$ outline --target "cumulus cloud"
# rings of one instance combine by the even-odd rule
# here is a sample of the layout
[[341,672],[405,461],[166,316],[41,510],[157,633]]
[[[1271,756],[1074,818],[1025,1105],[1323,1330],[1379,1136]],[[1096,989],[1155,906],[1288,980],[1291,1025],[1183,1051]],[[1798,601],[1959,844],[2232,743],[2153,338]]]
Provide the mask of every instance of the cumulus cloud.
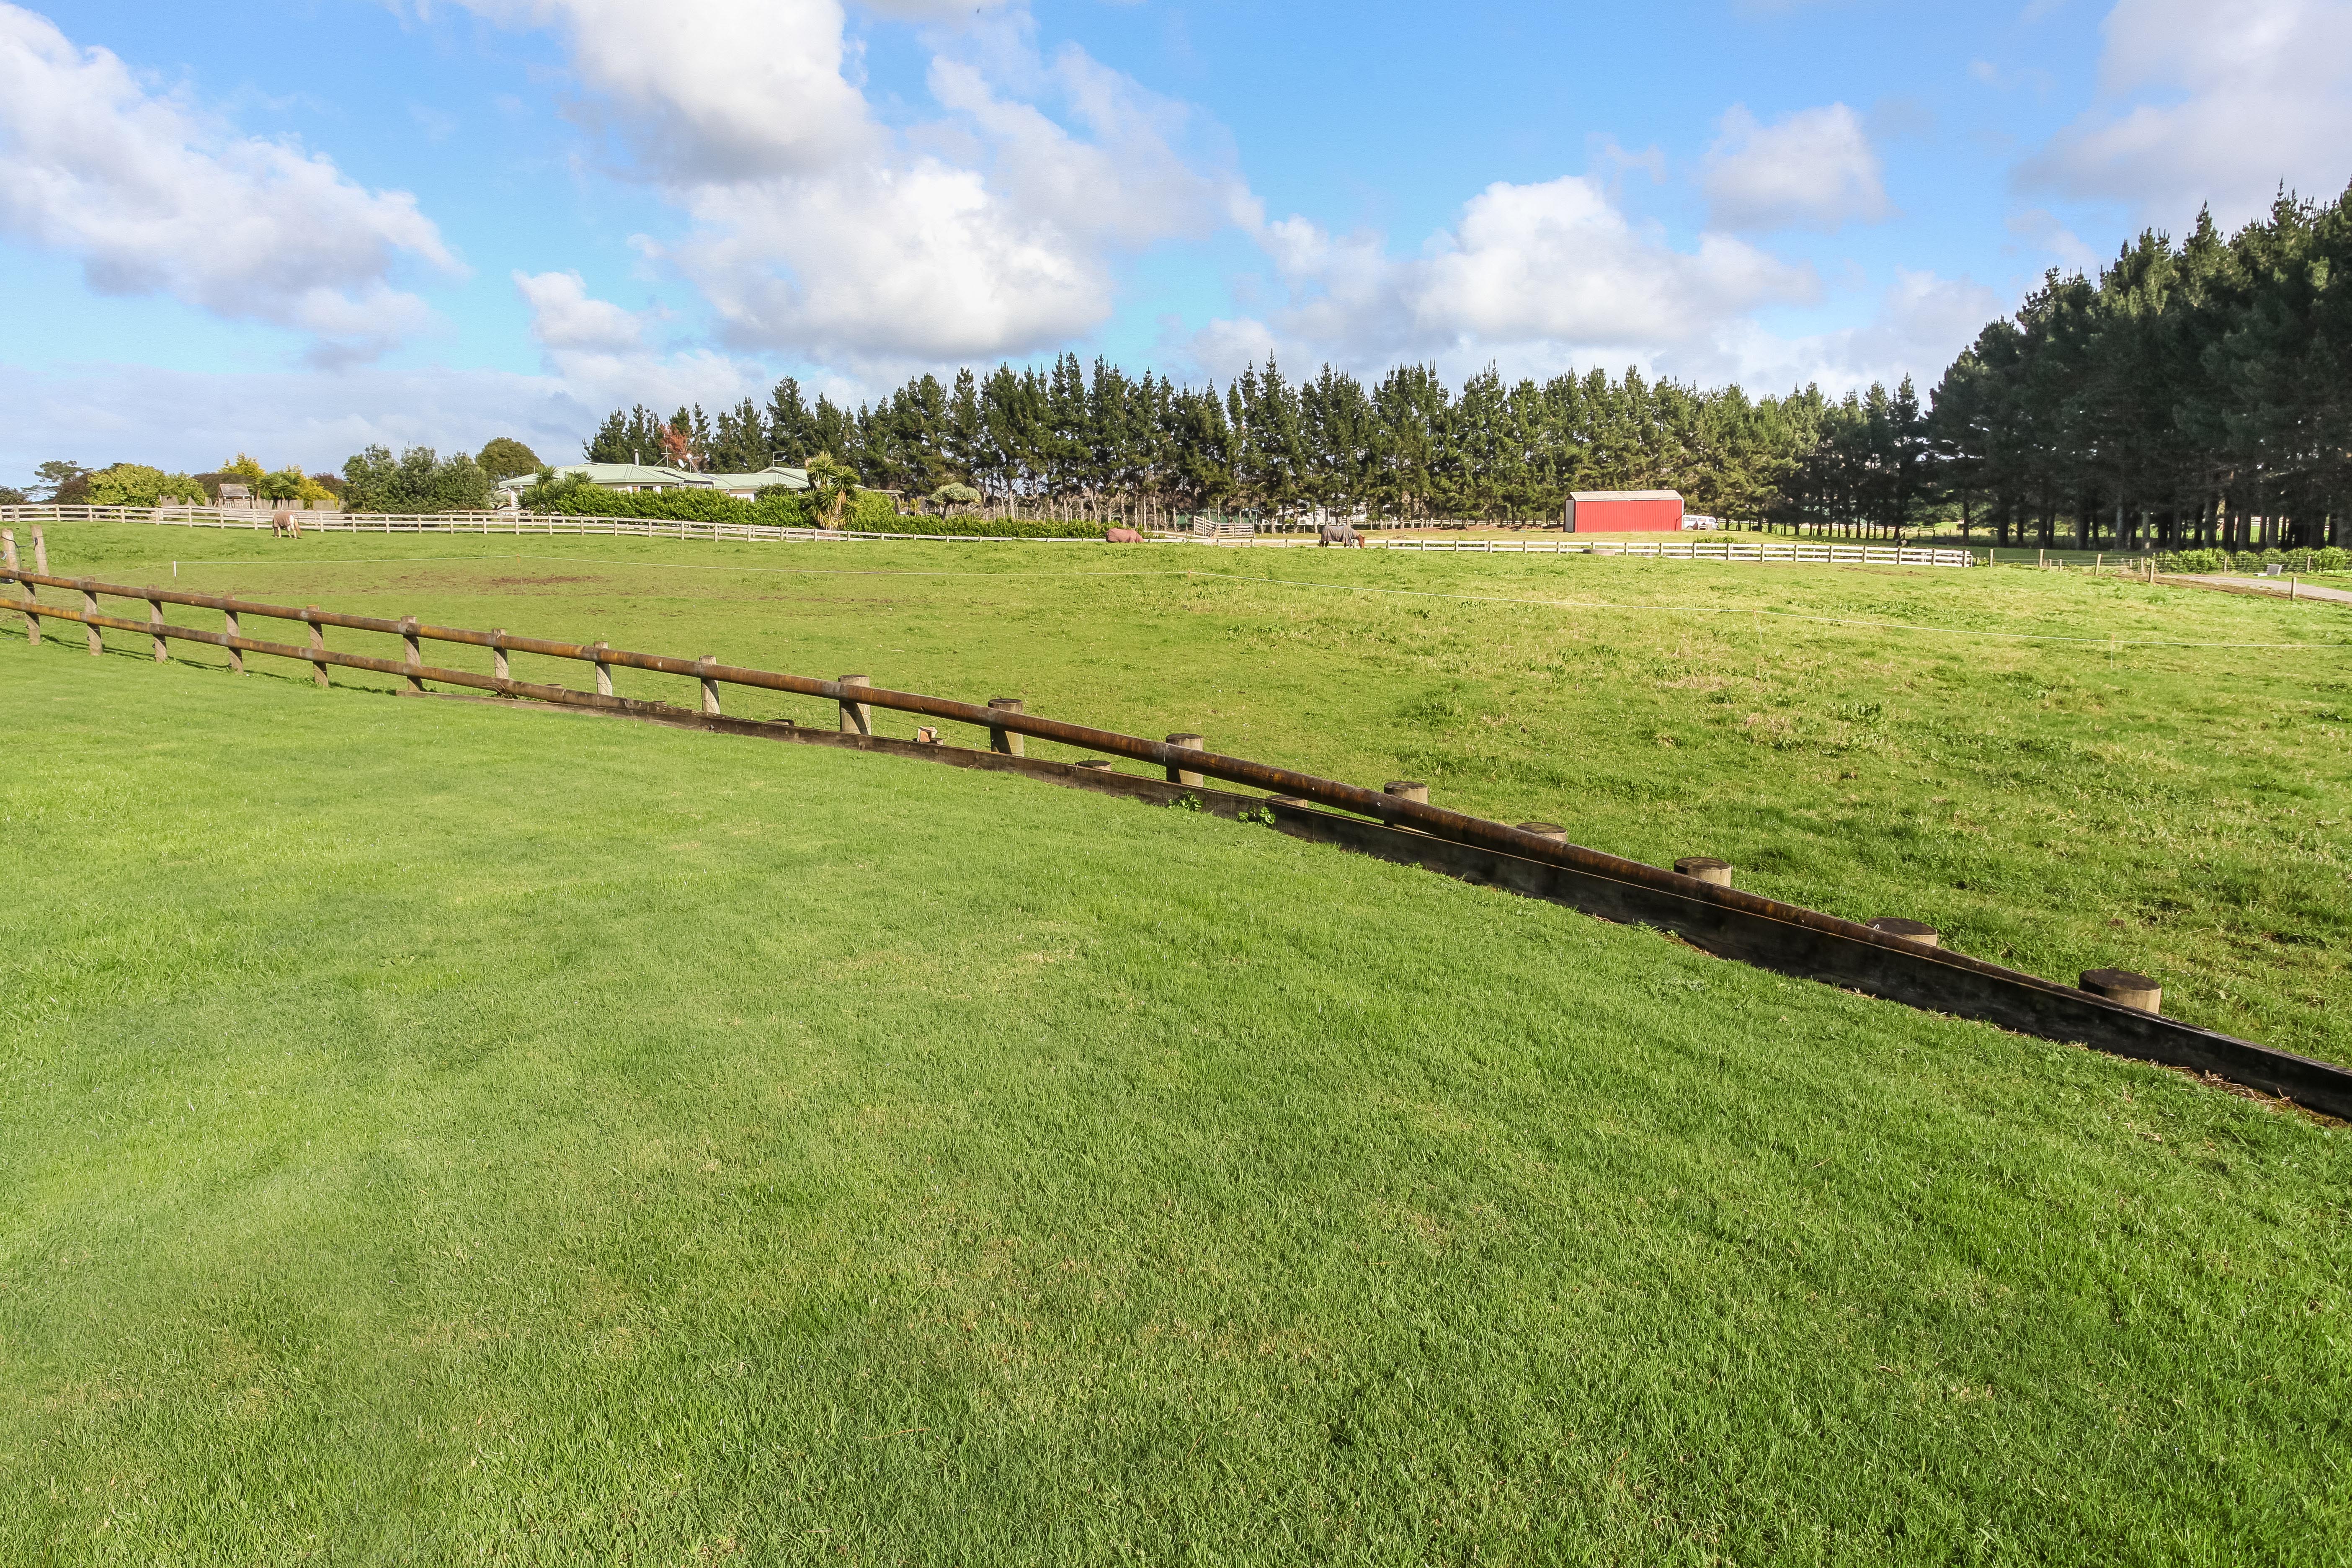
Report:
[[[704,293],[730,345],[861,366],[1035,352],[1093,331],[1113,311],[1120,260],[1170,236],[1204,233],[1255,207],[1221,148],[1202,149],[1198,115],[1069,47],[1045,59],[1031,44],[1025,11],[935,35],[928,84],[940,113],[906,129],[883,125],[854,82],[855,50],[835,0],[715,0],[684,30],[654,0],[466,0],[478,12],[506,23],[551,26],[569,41],[584,116],[604,127],[632,159],[625,171],[658,186],[692,219],[688,234],[651,249]],[[900,0],[874,9],[921,22],[951,20],[950,8]]]
[[1403,357],[1452,358],[1515,350],[1522,362],[1625,355],[1643,357],[1696,349],[1760,305],[1807,300],[1817,290],[1814,277],[1734,237],[1708,233],[1685,248],[1628,219],[1592,177],[1570,176],[1537,184],[1495,184],[1467,202],[1454,226],[1431,237],[1418,257],[1393,258],[1379,235],[1334,236],[1301,217],[1265,225],[1262,238],[1289,291],[1288,304],[1271,320],[1216,322],[1193,342],[1204,367],[1230,374],[1235,351],[1283,345],[1290,354],[1369,368]]
[[696,404],[716,408],[764,390],[766,379],[759,369],[707,348],[665,353],[646,342],[647,317],[592,295],[577,272],[516,273],[513,281],[531,313],[530,332],[541,348],[543,366],[553,382],[573,396],[600,406],[647,400],[663,408]]
[[345,458],[371,444],[473,451],[495,435],[516,436],[551,462],[576,460],[581,437],[612,405],[592,403],[557,378],[479,370],[398,370],[365,365],[329,374],[315,372],[200,373],[146,366],[102,365],[59,372],[13,368],[0,379],[0,476],[21,485],[35,462],[64,454],[97,466],[121,458],[194,472],[211,468],[242,450],[272,466],[295,462],[309,471],[339,469]]
[[461,0],[474,12],[502,25],[549,29],[563,38],[583,97],[575,107],[582,117],[610,131],[650,173],[670,182],[730,181],[819,171],[873,149],[877,134],[863,96],[847,79],[843,9],[835,0],[700,0],[688,18],[656,0]]
[[518,289],[532,313],[530,333],[545,348],[551,351],[628,351],[642,345],[645,323],[640,316],[609,301],[589,296],[583,279],[576,272],[554,272],[534,275],[518,270],[511,275]]
[[165,294],[228,319],[262,321],[312,334],[314,360],[339,363],[371,357],[432,318],[423,300],[393,286],[391,276],[405,257],[453,270],[457,262],[408,193],[369,191],[344,176],[331,161],[288,142],[241,136],[174,96],[151,91],[119,58],[102,48],[79,49],[46,17],[0,3],[0,232],[79,258],[90,287],[106,295]]
[[2352,7],[2336,0],[2121,0],[2104,22],[2100,101],[2020,167],[2020,184],[2074,197],[2122,201],[2146,219],[2180,222],[2209,200],[2225,225],[2249,220],[2265,209],[2282,181],[2307,195],[2333,196],[2352,172]]
[[1930,270],[1897,269],[1895,282],[1882,292],[1866,321],[1855,326],[1790,336],[1773,332],[1752,320],[1736,323],[1702,351],[1666,357],[1664,367],[1700,381],[1737,380],[1753,388],[1794,387],[1814,383],[1834,394],[1880,382],[1893,387],[1906,375],[1914,376],[1923,401],[1948,364],[1992,319],[2011,308],[1991,289],[1965,278],[1947,279]]
[[1843,102],[1801,110],[1766,126],[1743,106],[1734,105],[1719,121],[1717,136],[1706,158],[1703,181],[1714,226],[1739,232],[1799,227],[1832,231],[1851,222],[1875,222],[1889,213],[1879,158],[1858,115]]

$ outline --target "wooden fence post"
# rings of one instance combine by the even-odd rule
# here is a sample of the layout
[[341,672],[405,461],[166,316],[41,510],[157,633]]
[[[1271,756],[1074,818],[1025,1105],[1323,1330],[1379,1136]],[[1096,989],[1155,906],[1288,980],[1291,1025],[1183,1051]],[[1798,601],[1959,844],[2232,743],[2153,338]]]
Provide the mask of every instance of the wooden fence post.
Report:
[[[16,585],[26,599],[26,633],[29,643],[37,646],[40,637],[39,622],[35,606],[37,603],[37,591],[32,585],[20,583]],[[0,529],[0,560],[8,571],[15,572],[21,567],[13,529]]]
[[1559,825],[1543,822],[1529,822],[1517,825],[1518,829],[1552,841],[1565,843],[1568,837],[1566,829]]
[[[319,605],[305,606],[305,621],[309,628],[310,647],[314,655],[323,653],[325,649],[323,628],[314,617],[319,611]],[[323,659],[313,658],[314,683],[322,689],[330,688],[331,684],[327,665]]]
[[2114,969],[2101,969],[2082,973],[2077,988],[2126,1005],[2152,1013],[2160,1012],[2161,991],[2158,981],[2143,974]]
[[1917,921],[1897,917],[1876,917],[1865,922],[1871,929],[1929,947],[1940,946],[1940,933],[1934,928]]
[[1383,793],[1388,795],[1422,804],[1428,803],[1429,792],[1427,784],[1416,781],[1392,780],[1384,784]]
[[610,668],[604,660],[604,655],[610,645],[602,639],[592,646],[591,652],[594,666],[595,688],[598,695],[608,699],[614,696],[614,685]]
[[[95,625],[87,625],[85,629],[89,654],[93,657],[100,657],[103,652],[102,630]],[[85,615],[95,617],[100,612],[100,603],[96,594],[86,589],[82,593]]]
[[[238,612],[235,610],[225,611],[225,631],[233,639],[241,636],[241,625]],[[233,646],[226,650],[231,672],[241,675],[245,672],[243,654],[242,650]]]
[[[998,752],[1017,757],[1025,755],[1025,736],[1019,732],[1001,728],[992,728],[990,733],[991,749]],[[999,697],[988,700],[987,705],[990,709],[1017,714],[1025,712],[1025,700],[1018,697]]]
[[410,616],[403,618],[401,625],[404,649],[404,658],[409,669],[406,678],[410,692],[423,693],[426,689],[422,678],[415,672],[422,668],[420,638],[417,632],[418,623],[417,617]]
[[36,574],[39,575],[49,575],[49,566],[47,553],[45,531],[40,524],[35,523],[32,528],[32,536]]
[[1704,857],[1676,858],[1673,868],[1678,873],[1714,885],[1727,887],[1732,885],[1733,868],[1729,863],[1718,858]]
[[[1166,781],[1182,785],[1199,786],[1204,783],[1203,774],[1171,764],[1166,771]],[[1188,750],[1205,750],[1203,735],[1194,732],[1176,732],[1166,735],[1166,744]]]
[[150,623],[153,661],[159,663],[167,662],[170,657],[167,641],[162,631],[164,622],[162,600],[151,598],[148,602],[150,608]]
[[495,678],[501,681],[510,680],[509,655],[503,641],[505,635],[504,628],[493,628],[491,632]]
[[[700,708],[704,715],[719,716],[721,711],[718,682],[706,672],[700,677]],[[697,661],[707,672],[715,664],[715,654],[706,653]]]
[[[839,701],[838,732],[864,735],[872,735],[872,709],[870,704],[846,698]],[[845,674],[837,677],[837,684],[845,687],[871,686],[870,677],[864,674]]]

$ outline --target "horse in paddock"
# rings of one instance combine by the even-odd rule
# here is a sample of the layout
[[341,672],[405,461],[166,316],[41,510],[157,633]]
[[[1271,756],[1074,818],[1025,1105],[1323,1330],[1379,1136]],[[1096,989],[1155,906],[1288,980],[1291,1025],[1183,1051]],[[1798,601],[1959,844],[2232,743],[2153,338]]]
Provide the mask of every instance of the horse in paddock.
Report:
[[298,540],[302,536],[299,519],[290,510],[281,509],[272,513],[271,523],[273,537],[292,537]]
[[1323,523],[1318,530],[1318,548],[1336,544],[1344,547],[1362,548],[1365,541],[1348,522],[1333,521]]
[[1130,527],[1117,526],[1107,529],[1104,536],[1107,542],[1117,543],[1142,542],[1142,537],[1139,531]]

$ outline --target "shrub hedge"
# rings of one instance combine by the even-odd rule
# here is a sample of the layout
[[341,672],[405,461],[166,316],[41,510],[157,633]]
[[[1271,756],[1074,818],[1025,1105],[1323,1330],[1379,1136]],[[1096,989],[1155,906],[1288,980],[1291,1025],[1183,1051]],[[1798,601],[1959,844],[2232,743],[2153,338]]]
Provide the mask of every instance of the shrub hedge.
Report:
[[[562,514],[807,528],[821,526],[814,493],[772,487],[747,501],[713,489],[696,489],[631,492],[613,490],[576,479],[542,482],[523,493],[522,505],[528,510]],[[1099,535],[1102,525],[1028,519],[1010,520],[899,515],[890,496],[878,491],[858,490],[845,508],[839,526],[845,531],[909,536],[953,536],[1003,538],[1083,538]]]

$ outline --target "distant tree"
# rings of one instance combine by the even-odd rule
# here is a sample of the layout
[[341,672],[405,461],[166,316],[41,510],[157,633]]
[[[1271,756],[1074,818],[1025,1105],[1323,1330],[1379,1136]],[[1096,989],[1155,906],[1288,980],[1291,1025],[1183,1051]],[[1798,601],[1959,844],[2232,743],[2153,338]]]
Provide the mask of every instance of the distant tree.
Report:
[[942,515],[946,515],[951,507],[961,505],[978,505],[983,499],[982,492],[971,486],[960,483],[949,483],[939,486],[928,498],[940,508]]
[[614,411],[603,424],[594,437],[583,447],[585,460],[597,463],[657,465],[663,461],[662,422],[641,404],[627,411]]
[[23,490],[11,487],[0,486],[0,506],[19,506],[26,504],[27,499],[26,494]]
[[85,481],[89,504],[107,506],[152,507],[169,501],[204,502],[209,498],[204,487],[187,474],[170,474],[144,465],[121,463],[89,475]]
[[49,460],[39,464],[36,470],[36,482],[47,489],[46,501],[66,504],[77,504],[79,496],[65,494],[69,487],[75,487],[91,472],[89,468],[70,460]]
[[345,461],[345,504],[351,510],[383,513],[429,512],[485,509],[489,505],[491,483],[488,476],[472,457],[460,452],[445,460],[429,447],[408,447],[397,460],[382,446],[372,446]]
[[489,440],[477,456],[475,461],[494,481],[536,471],[544,466],[533,451],[519,440],[506,436]]
[[823,528],[837,528],[851,492],[857,488],[856,472],[826,451],[821,450],[807,458],[804,468],[810,482],[810,500]]
[[243,452],[239,452],[234,460],[224,465],[220,472],[221,479],[254,485],[265,478],[268,471],[254,458]]

